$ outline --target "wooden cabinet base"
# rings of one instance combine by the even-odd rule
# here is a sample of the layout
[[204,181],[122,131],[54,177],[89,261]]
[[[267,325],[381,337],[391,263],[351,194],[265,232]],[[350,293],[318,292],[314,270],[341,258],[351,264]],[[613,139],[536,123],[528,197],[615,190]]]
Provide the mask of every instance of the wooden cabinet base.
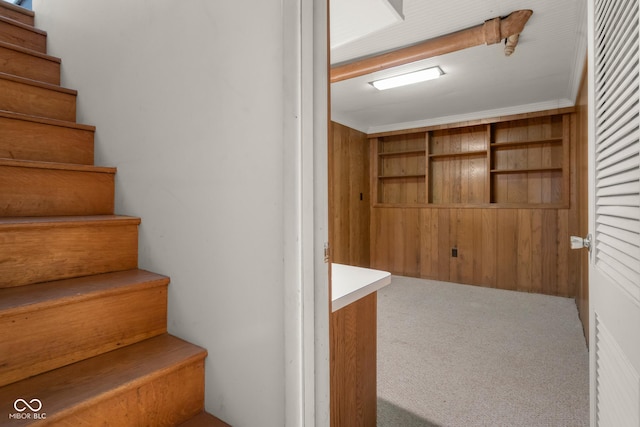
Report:
[[331,314],[330,330],[331,342],[330,382],[331,392],[331,427],[376,427],[377,396],[376,379],[377,348],[376,341],[377,320],[376,316],[377,304],[377,294],[375,292]]

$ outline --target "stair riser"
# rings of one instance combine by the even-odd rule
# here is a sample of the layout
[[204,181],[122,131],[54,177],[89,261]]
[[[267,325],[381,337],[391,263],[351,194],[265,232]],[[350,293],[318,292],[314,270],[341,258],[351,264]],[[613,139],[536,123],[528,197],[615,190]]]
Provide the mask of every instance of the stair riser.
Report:
[[4,166],[0,165],[0,216],[4,217],[27,216],[100,215],[112,214],[114,207],[114,173],[72,171]]
[[106,396],[104,400],[87,404],[80,408],[61,414],[47,413],[47,421],[51,422],[58,426],[79,427],[93,427],[108,420],[110,424],[125,427],[154,426],[154,427],[175,426],[202,412],[204,405],[204,360],[199,360],[173,371],[167,372],[163,376],[154,378],[141,384],[133,384],[119,393]]
[[76,114],[76,96],[74,95],[49,89],[4,79],[0,79],[0,110],[4,110],[19,113],[73,122],[75,122]]
[[94,131],[70,128],[8,118],[0,117],[0,158],[80,164],[93,165],[94,151],[93,145]]
[[0,231],[0,287],[10,287],[42,282],[109,272],[133,269],[137,267],[138,233],[137,225],[111,225],[90,224],[68,227],[54,227],[50,228],[34,227],[25,227]]
[[57,85],[60,85],[60,63],[44,58],[19,51],[0,46],[0,71],[9,74]]
[[3,4],[5,2],[0,2],[0,16],[15,20],[24,24],[34,26],[34,16],[16,11],[17,10],[12,10],[11,6]]
[[232,427],[223,421],[212,415],[206,412],[204,412],[189,420],[185,423],[179,425],[178,427]]
[[0,328],[3,332],[3,338],[0,342],[0,386],[4,385],[122,347],[166,332],[167,289],[165,285],[104,296],[49,308],[39,307],[31,311],[23,311],[18,314],[8,315],[0,314]]
[[20,27],[4,21],[0,21],[0,41],[6,42],[42,53],[46,53],[46,36],[40,33],[31,31],[28,29]]

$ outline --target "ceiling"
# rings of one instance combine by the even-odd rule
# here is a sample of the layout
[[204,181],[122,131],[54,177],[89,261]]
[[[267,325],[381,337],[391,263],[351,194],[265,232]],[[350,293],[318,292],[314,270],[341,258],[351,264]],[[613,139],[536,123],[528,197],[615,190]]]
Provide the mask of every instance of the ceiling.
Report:
[[[371,56],[478,25],[489,19],[506,16],[515,10],[530,9],[534,11],[521,34],[515,52],[509,57],[505,56],[502,43],[478,46],[331,84],[332,120],[366,133],[374,133],[513,114],[574,106],[586,56],[587,43],[586,30],[586,0],[403,0],[402,13],[404,20],[398,20],[357,39],[342,44],[332,41],[331,65],[348,63],[356,59]],[[439,79],[379,92],[368,83],[374,79],[439,65],[445,74]],[[356,16],[338,16],[344,9],[333,5],[331,22],[353,21],[355,27],[370,22],[365,5]],[[379,2],[384,0],[330,0],[334,2]]]

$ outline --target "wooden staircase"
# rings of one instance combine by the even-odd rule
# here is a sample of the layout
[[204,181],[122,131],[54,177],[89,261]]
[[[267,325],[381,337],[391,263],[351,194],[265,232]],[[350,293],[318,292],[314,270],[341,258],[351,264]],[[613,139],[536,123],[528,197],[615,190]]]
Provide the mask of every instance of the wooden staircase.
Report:
[[204,362],[206,350],[167,334],[166,322],[168,277],[138,269],[138,218],[114,215],[114,180],[115,168],[93,166],[93,143],[94,127],[75,123],[77,92],[60,86],[60,59],[46,55],[46,32],[34,28],[34,13],[0,0],[0,426],[45,425],[82,426],[229,426],[204,411]]

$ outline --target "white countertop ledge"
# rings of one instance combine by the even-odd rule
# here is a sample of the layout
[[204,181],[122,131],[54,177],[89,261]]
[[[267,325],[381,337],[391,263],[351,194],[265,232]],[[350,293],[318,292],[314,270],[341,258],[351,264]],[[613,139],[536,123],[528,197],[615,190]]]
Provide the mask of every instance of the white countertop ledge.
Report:
[[332,313],[378,290],[391,283],[391,273],[384,271],[371,269],[340,264],[332,263]]

